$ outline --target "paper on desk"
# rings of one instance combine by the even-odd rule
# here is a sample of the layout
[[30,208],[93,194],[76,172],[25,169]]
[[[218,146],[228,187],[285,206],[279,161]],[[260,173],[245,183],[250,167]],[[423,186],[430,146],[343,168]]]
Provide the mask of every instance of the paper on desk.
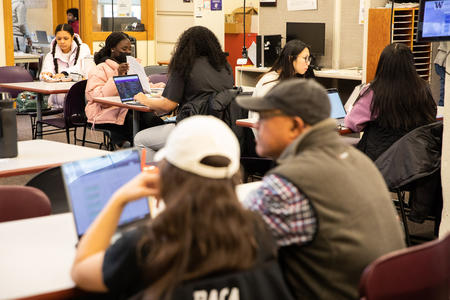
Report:
[[150,93],[150,86],[148,78],[142,66],[135,58],[131,56],[127,56],[127,62],[129,65],[129,70],[127,74],[129,75],[133,74],[137,74],[139,78],[144,91],[144,93]]
[[313,10],[317,9],[317,0],[287,0],[287,7],[288,11],[299,10]]

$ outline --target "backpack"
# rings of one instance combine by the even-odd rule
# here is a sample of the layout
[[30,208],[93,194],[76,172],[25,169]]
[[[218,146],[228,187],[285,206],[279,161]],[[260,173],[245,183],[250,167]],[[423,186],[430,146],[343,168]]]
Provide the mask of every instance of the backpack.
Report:
[[[24,92],[19,93],[16,99],[16,108],[18,112],[36,112],[37,103],[38,99],[38,94],[33,92],[24,91]],[[41,108],[43,110],[49,109],[48,102],[48,97],[44,97]]]

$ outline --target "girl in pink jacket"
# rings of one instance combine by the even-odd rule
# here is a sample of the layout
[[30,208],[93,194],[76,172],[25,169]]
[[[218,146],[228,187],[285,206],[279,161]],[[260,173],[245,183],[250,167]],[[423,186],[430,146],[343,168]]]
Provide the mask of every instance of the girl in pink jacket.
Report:
[[[132,125],[132,112],[125,108],[100,104],[92,101],[95,97],[117,96],[118,92],[113,80],[113,76],[122,76],[127,74],[129,67],[126,61],[126,56],[131,54],[131,43],[128,35],[122,32],[113,32],[107,37],[104,47],[94,54],[94,60],[97,66],[90,71],[88,78],[86,89],[86,96],[87,104],[85,110],[88,122],[93,124],[97,128],[110,130],[112,142],[120,147],[131,144],[133,140]],[[163,121],[153,113],[141,113],[140,124],[141,129],[163,124]]]

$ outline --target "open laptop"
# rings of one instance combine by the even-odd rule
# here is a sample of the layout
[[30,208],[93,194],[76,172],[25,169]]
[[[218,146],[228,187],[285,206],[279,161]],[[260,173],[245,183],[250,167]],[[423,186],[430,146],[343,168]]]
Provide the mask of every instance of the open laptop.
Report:
[[[77,234],[79,238],[84,234],[113,194],[118,189],[141,172],[141,164],[139,154],[136,149],[127,149],[127,150],[112,152],[104,156],[71,162],[62,165],[61,169],[67,197],[75,222]],[[127,225],[133,224],[138,221],[147,219],[150,214],[147,198],[143,198],[138,200],[128,203],[123,210],[119,223],[120,230]]]
[[49,43],[46,31],[44,31],[36,30],[36,36],[39,44],[41,44],[48,45]]
[[121,102],[127,104],[142,105],[142,104],[134,100],[134,96],[140,92],[143,92],[143,89],[141,83],[137,74],[132,75],[116,76],[112,77],[117,88]]
[[339,126],[343,127],[344,125],[344,119],[346,115],[346,113],[345,109],[338,92],[337,89],[329,89],[327,90],[330,103],[331,107],[331,111],[330,118],[335,118]]

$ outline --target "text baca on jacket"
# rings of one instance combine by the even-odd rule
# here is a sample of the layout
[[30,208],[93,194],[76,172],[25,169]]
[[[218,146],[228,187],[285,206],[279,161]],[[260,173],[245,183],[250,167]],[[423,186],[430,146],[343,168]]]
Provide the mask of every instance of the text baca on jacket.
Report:
[[205,290],[200,290],[194,291],[193,295],[193,299],[196,300],[238,300],[240,299],[239,294],[239,289],[235,287],[231,288],[231,290],[228,288],[224,288],[220,290],[214,289],[210,290],[209,292]]

